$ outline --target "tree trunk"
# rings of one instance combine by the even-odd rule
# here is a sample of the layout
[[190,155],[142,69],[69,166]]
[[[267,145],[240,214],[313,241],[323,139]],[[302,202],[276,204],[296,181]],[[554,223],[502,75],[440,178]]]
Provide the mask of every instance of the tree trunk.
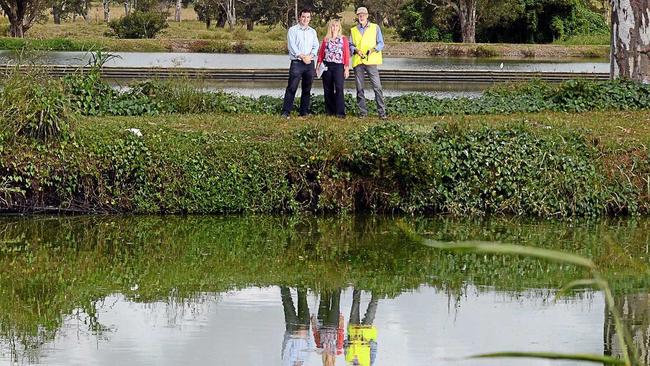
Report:
[[211,18],[208,17],[205,22],[206,22],[206,29],[209,29],[211,24]]
[[54,24],[61,24],[61,12],[59,8],[56,5],[52,7],[52,11],[53,19]]
[[611,43],[610,66],[610,78],[618,77],[640,81],[644,83],[650,83],[650,0],[612,0]]
[[475,43],[476,25],[476,14],[477,0],[459,0],[458,9],[459,16],[463,43]]
[[246,22],[247,31],[253,31],[254,29],[254,21],[251,19],[247,19]]
[[229,27],[230,31],[231,30],[235,27],[236,23],[236,17],[235,0],[226,0],[225,2],[225,6],[223,6],[226,15],[227,23]]
[[110,21],[110,0],[102,0],[103,9],[104,13],[104,22],[107,23]]
[[124,2],[125,16],[128,16],[130,14],[130,10],[131,6],[130,7],[130,2],[129,0],[125,0]]
[[11,22],[10,27],[10,33],[11,37],[22,38],[24,38],[24,34],[25,30],[23,26],[22,21],[18,22],[15,23],[10,21]]
[[[292,24],[297,24],[299,19],[298,8],[298,0],[295,0],[294,3],[295,21],[296,22]],[[290,24],[289,26],[291,26]]]
[[22,1],[10,1],[0,0],[0,7],[4,12],[8,19],[10,24],[9,29],[10,35],[13,37],[23,38],[25,33],[30,29],[38,15],[42,14],[42,12],[50,6],[45,1],[41,2],[34,0],[34,2],[26,4]]
[[180,22],[181,20],[181,12],[182,0],[178,0],[176,1],[175,16],[175,20],[176,22]]

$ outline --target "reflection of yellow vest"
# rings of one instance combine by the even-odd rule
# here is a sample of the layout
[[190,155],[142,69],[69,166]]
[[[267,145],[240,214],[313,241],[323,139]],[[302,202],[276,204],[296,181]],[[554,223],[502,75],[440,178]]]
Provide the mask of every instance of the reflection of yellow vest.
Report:
[[375,326],[353,325],[349,325],[348,330],[348,336],[349,344],[345,356],[346,362],[351,365],[370,366],[371,364],[371,350],[370,341],[376,342],[377,338],[377,330]]
[[[373,48],[377,45],[377,33],[378,25],[369,22],[363,36],[356,25],[351,30],[351,39],[356,49],[361,53],[365,55],[367,51]],[[359,55],[354,54],[352,57],[352,68],[360,64],[374,65],[378,65],[382,64],[382,53],[380,51],[371,53],[370,56],[365,59],[361,59]]]

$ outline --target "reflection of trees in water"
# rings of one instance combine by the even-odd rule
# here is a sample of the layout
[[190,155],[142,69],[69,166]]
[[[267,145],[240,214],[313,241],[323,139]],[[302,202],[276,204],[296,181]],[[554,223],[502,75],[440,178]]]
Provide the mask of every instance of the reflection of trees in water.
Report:
[[[629,329],[639,357],[644,365],[650,365],[650,293],[643,293],[641,294],[621,295],[616,298],[616,306],[623,319],[624,325]],[[605,312],[604,333],[604,355],[610,355],[621,356],[621,348],[618,341],[614,321],[610,314],[609,309],[606,308]]]
[[[126,217],[0,218],[0,263],[0,342],[4,348],[13,341],[26,350],[37,348],[58,332],[64,318],[72,316],[81,308],[80,316],[90,316],[87,332],[101,325],[92,318],[93,305],[114,293],[128,294],[136,302],[169,302],[168,321],[171,326],[193,310],[188,307],[197,292],[221,292],[253,285],[299,284],[308,288],[329,289],[351,286],[390,297],[425,284],[444,290],[457,305],[468,291],[519,290],[532,287],[551,288],[581,277],[582,273],[571,266],[559,266],[531,260],[435,251],[404,239],[392,218],[352,216],[319,218],[256,216],[232,217],[183,216],[148,217]],[[650,220],[631,220],[567,226],[564,222],[520,222],[509,220],[471,221],[446,218],[438,219],[405,218],[408,223],[432,239],[449,241],[460,240],[502,241],[575,252],[593,258],[607,269],[635,277],[638,287],[648,286],[650,279],[643,270],[631,270],[624,258],[645,256],[650,229]],[[612,242],[630,243],[620,250],[609,250],[602,243],[602,237],[610,237]],[[496,287],[467,287],[469,277],[474,285],[490,285]],[[140,289],[130,290],[136,282]]]
[[28,364],[40,363],[42,348],[43,344],[51,339],[50,335],[42,330],[36,335],[30,335],[29,337],[25,337],[11,330],[0,338],[0,355],[4,358],[8,358],[11,364],[19,364],[30,363]]

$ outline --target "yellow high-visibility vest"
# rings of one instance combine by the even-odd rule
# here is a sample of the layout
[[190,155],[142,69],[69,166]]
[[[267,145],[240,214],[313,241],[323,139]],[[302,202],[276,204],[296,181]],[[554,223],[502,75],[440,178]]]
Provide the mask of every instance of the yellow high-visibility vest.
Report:
[[[363,36],[356,25],[351,30],[351,38],[354,45],[359,52],[365,55],[370,50],[377,46],[377,33],[378,25],[369,22]],[[379,52],[372,52],[367,58],[363,59],[357,54],[352,55],[352,68],[360,64],[374,65],[378,65],[382,64],[382,54],[380,50]]]
[[372,341],[377,342],[377,330],[375,326],[361,325],[348,325],[348,339],[349,343],[346,350],[345,359],[348,364],[355,364],[362,366],[371,366],[371,347],[370,342]]

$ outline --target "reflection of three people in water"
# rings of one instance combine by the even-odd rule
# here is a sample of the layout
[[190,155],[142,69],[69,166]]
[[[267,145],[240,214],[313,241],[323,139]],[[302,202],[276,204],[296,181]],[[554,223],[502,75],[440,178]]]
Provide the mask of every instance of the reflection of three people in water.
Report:
[[[344,318],[340,311],[341,289],[321,292],[317,316],[310,316],[305,289],[297,289],[297,308],[295,307],[289,288],[281,286],[281,294],[285,317],[286,330],[283,341],[282,354],[283,364],[289,366],[301,366],[305,364],[310,354],[315,348],[322,358],[323,366],[334,366],[336,357],[344,352],[347,365],[362,366],[373,366],[375,361],[377,352],[377,330],[373,324],[378,302],[377,298],[373,293],[363,319],[360,318],[361,296],[361,290],[354,289],[349,321],[347,329],[347,338],[345,337]],[[312,344],[309,332],[311,323],[314,341]]]

